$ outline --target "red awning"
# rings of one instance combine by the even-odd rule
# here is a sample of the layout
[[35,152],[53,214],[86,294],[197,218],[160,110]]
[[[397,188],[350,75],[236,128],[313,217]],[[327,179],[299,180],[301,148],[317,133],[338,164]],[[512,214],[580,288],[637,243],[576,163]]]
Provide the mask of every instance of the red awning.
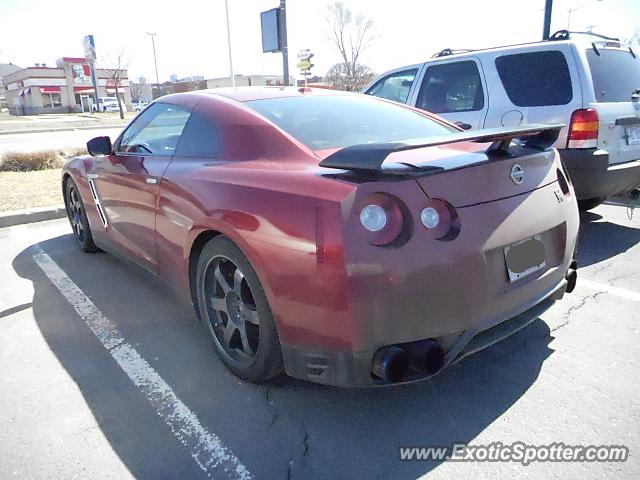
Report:
[[74,89],[74,93],[91,92],[93,92],[93,87],[89,86],[75,86]]
[[41,86],[40,88],[40,92],[44,94],[55,93],[59,93],[61,90],[59,86]]

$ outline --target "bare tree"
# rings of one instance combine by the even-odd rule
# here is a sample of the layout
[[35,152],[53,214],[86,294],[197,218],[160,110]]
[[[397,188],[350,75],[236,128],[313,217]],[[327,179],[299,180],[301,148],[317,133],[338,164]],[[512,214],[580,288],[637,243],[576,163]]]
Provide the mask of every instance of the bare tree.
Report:
[[124,120],[124,112],[121,99],[119,93],[119,88],[123,79],[127,77],[127,69],[130,62],[130,58],[126,58],[124,49],[121,49],[114,53],[108,54],[101,58],[99,68],[105,71],[110,83],[114,86],[120,114],[120,118]]
[[359,91],[376,76],[367,65],[358,64],[356,67],[356,80],[354,81],[347,73],[345,63],[337,63],[332,66],[326,74],[325,79],[334,89],[341,90]]
[[627,43],[631,45],[640,45],[640,29],[636,29],[633,33],[631,37],[629,39],[625,40],[625,43]]
[[339,51],[342,58],[342,68],[332,67],[332,74],[340,74],[344,79],[344,89],[351,90],[358,90],[364,83],[362,76],[371,73],[369,68],[360,64],[360,58],[373,39],[373,19],[360,14],[354,15],[351,10],[339,1],[328,5],[328,12],[327,21],[331,29],[330,38]]
[[129,86],[131,97],[133,102],[137,102],[141,101],[145,90],[147,86],[146,83],[140,83],[134,82],[130,80],[129,82]]

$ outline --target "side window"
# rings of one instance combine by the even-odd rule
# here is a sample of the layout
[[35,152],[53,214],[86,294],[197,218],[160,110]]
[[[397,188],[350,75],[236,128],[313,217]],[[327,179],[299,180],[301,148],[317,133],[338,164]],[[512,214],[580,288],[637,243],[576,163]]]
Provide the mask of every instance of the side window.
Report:
[[155,103],[136,118],[124,133],[117,148],[117,152],[150,154],[159,155],[173,155],[180,136],[190,115],[189,111],[178,106],[162,103]]
[[416,104],[417,107],[434,113],[448,113],[478,111],[484,109],[484,94],[480,75],[476,62],[468,60],[466,61],[454,62],[429,66],[425,73]]
[[508,97],[515,106],[522,107],[565,105],[571,101],[573,96],[570,73],[564,54],[559,51],[541,51],[537,52],[507,55],[496,58],[495,62],[497,70]]
[[220,144],[218,128],[212,120],[196,109],[192,113],[184,129],[176,150],[176,155],[186,157],[216,157],[220,152]]
[[379,81],[370,89],[366,93],[366,94],[375,96],[402,103],[406,103],[412,85],[418,70],[416,69],[407,70],[393,73],[385,77]]

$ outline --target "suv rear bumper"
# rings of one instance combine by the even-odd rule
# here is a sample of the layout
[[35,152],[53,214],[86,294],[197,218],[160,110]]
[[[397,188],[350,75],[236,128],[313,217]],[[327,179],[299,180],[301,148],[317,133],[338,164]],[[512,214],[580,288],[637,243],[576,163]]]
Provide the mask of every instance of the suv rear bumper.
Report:
[[595,149],[568,149],[558,150],[572,181],[577,198],[581,200],[602,197],[607,197],[611,195],[624,192],[640,186],[640,159],[619,164],[610,165],[608,152]]

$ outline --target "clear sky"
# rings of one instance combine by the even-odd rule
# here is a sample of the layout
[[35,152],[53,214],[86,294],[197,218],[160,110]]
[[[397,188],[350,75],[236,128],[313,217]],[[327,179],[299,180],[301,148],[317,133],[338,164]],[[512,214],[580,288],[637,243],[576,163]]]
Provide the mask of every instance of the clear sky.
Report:
[[[83,56],[82,36],[94,33],[98,55],[124,48],[130,60],[129,69],[130,77],[136,79],[140,74],[155,82],[151,39],[145,32],[155,32],[160,81],[168,80],[170,73],[180,76],[203,75],[207,78],[229,75],[224,0],[187,0],[164,2],[160,0],[111,0],[102,2],[69,0],[0,0],[0,62],[11,62],[24,67],[41,62],[53,67],[56,59],[63,56]],[[424,60],[443,48],[477,48],[538,40],[542,33],[544,0],[343,0],[346,6],[373,19],[376,36],[362,60],[377,73],[399,66]],[[234,67],[237,74],[282,74],[281,54],[262,54],[259,13],[277,6],[280,0],[229,0]],[[572,7],[571,30],[585,30],[592,24],[594,32],[628,39],[640,26],[640,0],[554,0],[552,31],[567,27],[568,9]],[[340,61],[337,51],[328,38],[330,31],[326,19],[326,0],[287,0],[291,74],[295,73],[295,54],[299,49],[308,48],[315,52],[313,73],[323,75],[333,63]]]

